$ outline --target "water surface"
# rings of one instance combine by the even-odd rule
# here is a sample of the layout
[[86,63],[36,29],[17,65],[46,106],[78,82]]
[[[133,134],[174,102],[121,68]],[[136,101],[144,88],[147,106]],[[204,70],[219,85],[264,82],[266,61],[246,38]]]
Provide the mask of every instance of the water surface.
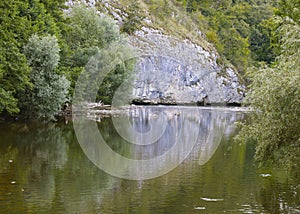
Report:
[[[124,140],[118,133],[111,117],[103,118],[97,124],[99,132],[110,148],[124,157],[140,160],[145,160],[161,156],[172,149],[177,143],[188,146],[184,139],[189,139],[197,134],[197,139],[193,147],[183,162],[168,173],[156,178],[145,180],[129,180],[112,176],[97,167],[97,157],[103,154],[92,144],[83,145],[78,141],[74,131],[72,122],[47,124],[33,123],[0,123],[0,213],[225,213],[300,213],[300,191],[299,178],[287,176],[284,169],[279,169],[275,166],[258,170],[254,162],[254,144],[235,144],[232,140],[237,131],[233,122],[245,119],[245,113],[234,109],[218,108],[197,108],[196,114],[193,107],[141,107],[136,109],[128,115],[118,117],[118,123],[129,119],[131,126],[123,126],[123,131],[130,135],[131,139]],[[148,170],[152,172],[164,167],[166,162],[171,162],[181,157],[187,147],[183,146],[178,151],[171,153],[171,161],[168,157],[158,166],[150,166],[146,169],[134,169],[142,175]],[[147,139],[137,133],[150,133],[160,133],[153,144],[147,144],[150,134]],[[163,130],[160,126],[160,114],[163,114],[166,122]],[[142,144],[138,145],[131,144],[133,139]],[[108,161],[108,166],[114,166]]]

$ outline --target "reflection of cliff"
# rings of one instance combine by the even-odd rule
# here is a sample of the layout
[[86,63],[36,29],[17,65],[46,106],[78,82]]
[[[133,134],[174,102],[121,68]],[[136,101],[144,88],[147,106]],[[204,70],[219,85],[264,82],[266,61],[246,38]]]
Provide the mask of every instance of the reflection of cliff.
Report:
[[[174,170],[167,174],[158,178],[150,180],[136,182],[132,181],[120,180],[129,191],[125,191],[121,188],[122,194],[117,194],[113,193],[104,198],[103,205],[103,209],[104,213],[112,211],[112,213],[126,209],[130,213],[196,213],[194,206],[207,207],[207,212],[212,213],[220,213],[227,208],[232,210],[233,203],[238,202],[241,204],[245,203],[254,187],[253,183],[246,182],[247,190],[243,189],[239,179],[233,179],[240,176],[250,177],[252,172],[247,168],[242,172],[236,169],[240,166],[236,159],[245,153],[238,152],[234,155],[224,158],[224,147],[229,147],[228,140],[230,133],[233,134],[235,121],[243,118],[243,113],[233,111],[230,109],[208,109],[200,108],[197,116],[187,108],[184,115],[191,121],[195,120],[195,123],[191,122],[193,129],[199,129],[199,136],[193,151],[183,164]],[[130,118],[131,123],[134,128],[143,132],[150,131],[150,120],[157,118],[158,113],[157,108],[147,107],[141,107],[140,109],[136,109]],[[163,107],[159,110],[168,116],[168,126],[165,130],[176,130],[175,124],[178,124],[182,115],[180,107]],[[147,158],[152,151],[152,155],[165,153],[157,151],[164,148],[164,145],[154,144],[153,147],[147,146],[149,153],[143,153],[141,148],[134,146],[132,149],[139,158]],[[229,192],[228,196],[225,200],[227,204],[212,202],[208,202],[208,205],[201,202],[200,197],[222,198]],[[204,157],[211,160],[203,166],[199,166],[199,161]],[[243,195],[243,199],[231,200],[231,192],[235,196]],[[164,136],[165,140],[171,139],[172,132],[168,131]],[[209,138],[208,134],[210,131],[214,132],[219,131],[223,131],[223,133],[213,133]],[[165,149],[175,144],[167,141]],[[221,137],[223,138],[222,143],[215,141]],[[215,212],[211,211],[210,207],[214,207]],[[219,147],[218,151],[214,152]],[[158,129],[162,127],[155,127]]]
[[179,165],[190,156],[193,158],[198,157],[201,165],[205,164],[212,156],[218,147],[222,139],[223,134],[233,123],[236,119],[236,112],[227,115],[228,109],[216,109],[189,107],[137,107],[133,108],[129,111],[129,115],[122,115],[118,117],[112,117],[113,125],[112,129],[105,129],[101,128],[101,122],[99,125],[102,131],[99,135],[98,128],[94,122],[81,118],[74,122],[75,131],[81,146],[86,155],[94,164],[108,173],[113,175],[119,177],[137,180],[157,177],[167,173]]
[[[224,134],[229,135],[233,130],[233,123],[237,120],[238,114],[237,112],[231,112],[230,115],[227,108],[219,109],[207,109],[188,107],[161,107],[153,108],[142,107],[136,109],[130,116],[130,120],[131,126],[121,126],[133,135],[132,138],[141,145],[150,144],[145,146],[134,146],[134,152],[130,153],[137,159],[148,159],[163,155],[166,151],[170,150],[175,143],[178,142],[182,144],[186,141],[196,139],[195,148],[193,154],[194,158],[198,156],[200,165],[205,164],[213,155],[222,140]],[[176,153],[172,155],[174,159],[175,157],[181,154],[186,154],[182,151],[176,151]],[[191,150],[191,148],[185,148],[184,146],[178,148],[183,149]],[[166,117],[167,122],[164,125],[163,118]],[[157,133],[161,133],[159,137],[156,137]],[[147,139],[143,138],[147,133]],[[133,132],[132,130],[136,130],[138,132]],[[197,135],[197,139],[193,137]]]

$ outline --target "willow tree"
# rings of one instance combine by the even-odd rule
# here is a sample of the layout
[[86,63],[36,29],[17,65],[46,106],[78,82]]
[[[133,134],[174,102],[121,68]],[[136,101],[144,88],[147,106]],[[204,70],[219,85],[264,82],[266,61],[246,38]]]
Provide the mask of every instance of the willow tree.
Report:
[[50,36],[38,37],[37,35],[33,35],[29,40],[28,44],[25,46],[24,51],[29,65],[31,69],[30,80],[33,84],[33,88],[26,91],[22,99],[22,109],[27,116],[45,119],[53,119],[55,113],[59,111],[63,103],[67,100],[67,96],[69,85],[69,81],[63,76],[56,73],[56,68],[58,65],[60,57],[59,54],[60,49],[58,45],[58,42],[55,36]]
[[65,8],[65,0],[49,1],[51,0],[16,0],[10,1],[6,0],[4,1],[0,1],[0,69],[0,113],[6,113],[14,115],[20,112],[20,97],[26,88],[28,89],[32,84],[29,77],[30,69],[26,61],[26,58],[23,51],[24,46],[28,43],[30,36],[34,34],[43,35],[49,34],[59,36],[65,21],[62,8]]
[[250,90],[247,96],[247,99],[254,111],[249,124],[243,126],[238,138],[244,141],[253,141],[257,142],[256,157],[260,164],[270,160],[283,164],[291,169],[300,167],[300,134],[299,130],[300,124],[300,63],[300,25],[288,17],[282,18],[277,17],[275,21],[279,27],[277,31],[281,38],[281,53],[272,66],[268,66],[264,65],[259,68],[253,68],[247,73],[251,80]]

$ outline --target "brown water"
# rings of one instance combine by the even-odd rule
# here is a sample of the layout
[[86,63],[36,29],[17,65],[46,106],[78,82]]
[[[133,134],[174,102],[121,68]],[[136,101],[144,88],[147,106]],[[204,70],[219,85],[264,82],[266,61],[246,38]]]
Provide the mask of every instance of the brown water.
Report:
[[[199,108],[199,114],[190,115],[175,113],[182,110],[171,107],[144,107],[137,110],[130,117],[131,124],[139,132],[143,133],[149,131],[149,121],[156,112],[164,112],[167,116],[166,128],[164,133],[155,145],[139,146],[134,146],[120,137],[115,129],[111,118],[104,118],[97,124],[101,134],[111,149],[128,158],[144,159],[162,155],[174,145],[179,128],[188,125],[191,134],[198,129],[199,134],[196,144],[186,160],[173,170],[162,176],[148,180],[131,180],[114,177],[106,173],[97,167],[93,157],[88,157],[89,153],[86,147],[78,142],[71,122],[51,124],[27,123],[0,123],[0,213],[300,213],[300,178],[289,177],[283,169],[279,169],[275,166],[258,170],[254,162],[254,145],[248,144],[240,145],[231,141],[236,131],[233,122],[244,119],[245,113],[234,109],[218,108],[207,109]],[[156,170],[155,167],[146,170]],[[136,169],[142,172],[146,169]]]

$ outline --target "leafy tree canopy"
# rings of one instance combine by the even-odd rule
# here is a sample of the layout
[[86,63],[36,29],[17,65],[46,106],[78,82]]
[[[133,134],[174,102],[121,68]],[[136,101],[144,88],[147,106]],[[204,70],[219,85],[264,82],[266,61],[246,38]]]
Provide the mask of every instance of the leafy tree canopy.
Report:
[[30,89],[26,90],[21,99],[22,103],[21,102],[23,112],[30,117],[33,117],[47,119],[54,119],[54,114],[60,111],[61,107],[61,104],[67,101],[67,97],[69,85],[69,81],[63,76],[58,75],[55,70],[58,65],[60,57],[59,54],[60,49],[58,45],[58,42],[55,36],[47,36],[40,38],[36,35],[33,35],[29,40],[28,44],[24,48],[25,54],[28,60],[28,63],[31,69],[30,79],[34,86],[32,90]]
[[[69,57],[63,60],[67,63],[64,71],[70,75],[68,77],[71,82],[71,94],[73,90],[78,77],[82,70],[88,63],[92,57],[96,55],[99,56],[99,52],[107,52],[106,49],[109,50],[111,46],[115,46],[114,50],[115,54],[108,54],[112,57],[110,58],[97,59],[104,64],[110,64],[110,62],[114,60],[114,56],[121,55],[129,55],[134,50],[129,46],[125,37],[120,32],[119,27],[113,19],[106,16],[100,16],[94,8],[86,8],[82,6],[77,6],[71,9],[69,16],[70,23],[69,26],[69,30],[64,34],[65,40],[69,48]],[[114,92],[119,84],[120,85],[122,81],[133,69],[133,61],[129,62],[123,62],[112,70],[107,76],[102,84],[99,88],[99,93],[97,99],[107,103],[111,103]],[[106,56],[104,53],[100,56]]]
[[[25,88],[32,86],[29,76],[30,68],[26,62],[26,58],[23,52],[23,48],[26,44],[30,36],[35,33],[42,34],[54,34],[59,35],[60,30],[56,24],[59,17],[62,18],[62,11],[59,6],[59,3],[51,3],[47,1],[29,0],[24,1],[18,0],[12,1],[0,1],[0,47],[1,45],[0,53],[0,113],[7,112],[10,114],[15,114],[19,112],[19,103],[18,94],[24,92]],[[51,12],[47,11],[44,3],[47,2],[53,5],[57,5],[57,7],[51,7]],[[55,13],[56,17],[52,16],[51,13]]]
[[300,134],[299,130],[300,124],[300,67],[300,25],[292,19],[288,17],[276,17],[274,21],[278,27],[276,32],[280,35],[281,54],[276,58],[276,62],[271,66],[263,65],[258,68],[253,68],[248,71],[248,75],[252,82],[247,97],[250,104],[254,111],[249,124],[244,124],[240,133],[238,139],[244,141],[252,141],[257,142],[256,158],[262,163],[272,160],[278,162],[291,169],[299,169],[300,158]]

